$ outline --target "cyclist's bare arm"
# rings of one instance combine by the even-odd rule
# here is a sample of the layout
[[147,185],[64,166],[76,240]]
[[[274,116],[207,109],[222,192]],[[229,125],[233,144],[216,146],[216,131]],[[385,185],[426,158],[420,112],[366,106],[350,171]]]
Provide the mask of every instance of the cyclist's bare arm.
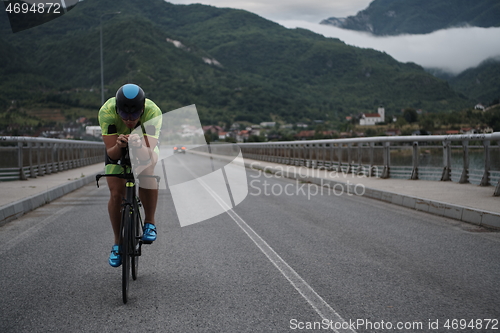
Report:
[[158,141],[156,138],[147,136],[140,137],[136,134],[132,134],[128,137],[128,141],[130,146],[136,148],[136,156],[141,160],[151,160],[152,163],[155,164],[158,158],[157,154],[153,151],[156,146]]
[[114,160],[119,160],[121,157],[121,149],[126,147],[128,142],[128,135],[119,134],[121,135],[114,134],[116,135],[102,135],[106,150],[109,157],[110,158]]

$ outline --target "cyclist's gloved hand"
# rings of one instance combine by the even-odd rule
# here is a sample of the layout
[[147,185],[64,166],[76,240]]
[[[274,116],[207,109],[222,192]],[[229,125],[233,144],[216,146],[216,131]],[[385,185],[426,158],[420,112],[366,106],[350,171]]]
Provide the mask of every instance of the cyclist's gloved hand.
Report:
[[128,141],[128,135],[126,135],[120,134],[117,139],[116,145],[121,148],[123,148],[127,147]]
[[132,147],[137,148],[141,147],[142,145],[142,141],[139,135],[137,134],[130,134],[128,138],[128,141]]

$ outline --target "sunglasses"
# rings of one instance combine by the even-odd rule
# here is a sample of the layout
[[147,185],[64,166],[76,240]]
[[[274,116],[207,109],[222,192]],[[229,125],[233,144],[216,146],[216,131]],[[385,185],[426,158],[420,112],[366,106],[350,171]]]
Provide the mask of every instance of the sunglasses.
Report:
[[133,121],[138,119],[141,115],[143,111],[144,110],[140,110],[132,113],[124,112],[126,111],[117,110],[117,112],[122,119],[125,120],[129,120]]

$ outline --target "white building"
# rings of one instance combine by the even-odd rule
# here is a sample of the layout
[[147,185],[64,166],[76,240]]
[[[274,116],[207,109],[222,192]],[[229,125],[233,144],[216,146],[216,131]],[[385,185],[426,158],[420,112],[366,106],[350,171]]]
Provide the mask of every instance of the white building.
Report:
[[360,120],[360,125],[366,125],[364,126],[374,125],[378,123],[386,122],[385,121],[385,110],[382,106],[378,108],[378,113],[364,114],[362,114],[362,116]]
[[474,107],[476,110],[480,110],[484,111],[485,110],[485,106],[480,103],[478,104]]
[[270,127],[275,127],[276,123],[277,122],[261,122],[260,125],[262,127],[267,127],[272,128]]
[[95,137],[101,137],[101,127],[99,126],[86,126],[86,134],[91,135]]

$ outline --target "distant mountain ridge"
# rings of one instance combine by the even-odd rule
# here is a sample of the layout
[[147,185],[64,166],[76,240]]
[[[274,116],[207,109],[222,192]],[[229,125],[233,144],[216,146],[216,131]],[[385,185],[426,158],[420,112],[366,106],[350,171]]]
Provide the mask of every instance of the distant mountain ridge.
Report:
[[39,110],[44,109],[60,110],[62,119],[70,120],[81,113],[95,116],[100,104],[99,20],[103,13],[121,13],[103,18],[105,96],[110,98],[122,83],[133,82],[142,86],[150,97],[165,111],[196,103],[203,123],[245,121],[255,123],[263,121],[311,122],[318,120],[341,122],[349,113],[372,112],[382,103],[388,115],[398,113],[402,108],[411,107],[431,112],[460,110],[471,105],[471,101],[455,92],[446,82],[426,73],[422,67],[411,63],[400,63],[385,53],[350,46],[337,39],[328,38],[303,29],[288,29],[246,11],[201,5],[174,5],[161,0],[121,0],[83,1],[66,15],[38,27],[14,34],[8,32],[9,26],[0,21],[0,54],[3,62],[0,71],[0,129],[13,122],[28,124],[43,124]]
[[498,104],[498,100],[500,99],[500,86],[499,82],[500,72],[500,57],[485,60],[478,67],[469,69],[454,77],[448,79],[448,81],[455,90],[466,95],[477,103],[481,103],[485,105],[493,104]]
[[466,25],[481,27],[500,27],[500,1],[496,0],[382,0],[373,0],[367,8],[357,13],[357,15],[344,18],[331,17],[320,22],[320,24],[331,25],[346,29],[370,32],[377,35],[422,34],[430,33],[437,30]]

